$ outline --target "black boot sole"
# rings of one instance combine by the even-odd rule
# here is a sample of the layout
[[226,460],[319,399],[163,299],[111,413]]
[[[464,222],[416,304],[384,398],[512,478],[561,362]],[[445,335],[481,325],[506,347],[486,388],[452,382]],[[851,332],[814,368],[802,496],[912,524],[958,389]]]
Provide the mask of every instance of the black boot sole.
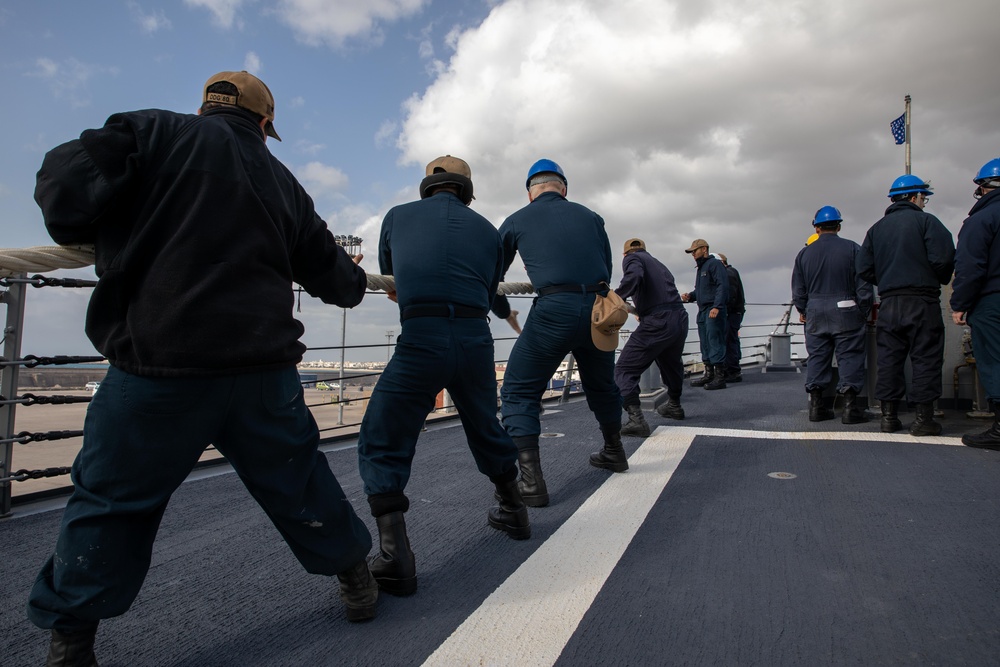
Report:
[[979,449],[984,449],[996,451],[1000,451],[1000,441],[997,440],[987,441],[978,440],[976,435],[964,435],[962,438],[962,443],[966,446]]
[[550,501],[548,493],[543,495],[538,495],[528,496],[522,495],[522,500],[526,506],[535,508],[548,506]]
[[354,623],[361,622],[366,622],[372,620],[376,617],[376,604],[359,607],[345,607],[346,619],[350,622]]
[[489,515],[488,520],[490,526],[495,529],[504,532],[510,537],[515,540],[525,540],[530,538],[531,534],[531,530],[530,526],[512,526],[495,519]]
[[619,462],[606,461],[598,459],[592,457],[589,462],[593,466],[600,469],[605,469],[617,473],[619,473],[627,471],[629,467],[627,461],[619,463]]
[[406,578],[401,579],[385,577],[376,577],[375,578],[380,590],[388,594],[399,597],[406,597],[415,594],[417,590],[418,584],[416,577]]
[[518,489],[521,494],[522,500],[527,507],[546,507],[549,503],[549,495],[547,492],[543,493],[529,494],[525,493],[523,485],[519,481],[518,485]]
[[941,434],[943,430],[941,424],[937,424],[928,427],[920,426],[912,426],[909,430],[910,435],[917,437],[930,436],[936,436]]
[[651,435],[651,431],[648,427],[643,431],[635,432],[623,430],[620,433],[621,436],[626,437],[641,437],[645,438]]

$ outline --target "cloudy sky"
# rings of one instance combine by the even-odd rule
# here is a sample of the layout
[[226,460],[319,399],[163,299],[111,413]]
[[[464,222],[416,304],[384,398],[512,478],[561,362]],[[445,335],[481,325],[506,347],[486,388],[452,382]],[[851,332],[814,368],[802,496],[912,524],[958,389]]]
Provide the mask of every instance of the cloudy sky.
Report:
[[[956,234],[973,201],[971,177],[985,161],[1000,155],[1000,82],[994,0],[840,0],[834,4],[791,0],[303,0],[107,0],[90,2],[0,0],[0,81],[4,94],[0,171],[3,248],[51,245],[32,197],[34,175],[46,151],[118,111],[156,107],[192,113],[200,103],[201,85],[215,71],[246,68],[266,81],[276,97],[276,127],[284,140],[267,145],[302,180],[333,232],[366,238],[364,268],[378,273],[375,243],[383,214],[394,204],[415,199],[424,163],[447,152],[470,162],[477,196],[474,208],[497,224],[527,202],[523,181],[529,164],[543,156],[558,161],[569,177],[569,196],[603,214],[615,253],[629,236],[643,237],[650,251],[672,268],[683,291],[693,283],[693,263],[683,251],[694,237],[704,238],[742,272],[750,303],[787,303],[792,261],[810,232],[812,215],[821,205],[836,205],[845,217],[843,235],[859,242],[887,205],[887,188],[904,170],[904,148],[894,144],[888,123],[904,112],[904,95],[913,96],[913,173],[932,182],[936,193],[929,208]],[[48,289],[30,292],[24,354],[92,354],[80,331],[87,294]],[[373,296],[349,314],[348,346],[382,342],[398,324],[396,310],[382,296]],[[341,312],[306,297],[301,310],[310,347],[340,345]],[[748,314],[773,323],[781,309],[758,307]],[[510,336],[506,323],[497,322],[496,336]],[[354,358],[379,358],[379,352],[358,351]],[[317,351],[309,358],[336,357],[337,353]]]

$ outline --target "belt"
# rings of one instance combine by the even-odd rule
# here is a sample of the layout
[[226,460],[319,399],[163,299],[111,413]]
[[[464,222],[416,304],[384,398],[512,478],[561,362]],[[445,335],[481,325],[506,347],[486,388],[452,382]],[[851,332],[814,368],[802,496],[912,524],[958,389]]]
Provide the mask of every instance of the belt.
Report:
[[462,318],[470,318],[487,319],[488,315],[487,310],[454,304],[420,304],[406,307],[402,309],[400,322],[417,317]]
[[561,284],[537,289],[536,294],[540,297],[547,296],[553,294],[565,292],[576,292],[581,294],[599,292],[603,291],[607,288],[602,284],[587,285],[581,284]]

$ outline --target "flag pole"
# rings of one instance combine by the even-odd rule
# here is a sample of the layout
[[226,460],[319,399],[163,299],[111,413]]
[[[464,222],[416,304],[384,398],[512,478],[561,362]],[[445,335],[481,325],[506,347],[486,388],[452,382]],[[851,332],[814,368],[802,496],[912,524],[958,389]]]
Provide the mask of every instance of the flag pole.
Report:
[[911,97],[908,93],[904,98],[905,102],[905,174],[911,174]]

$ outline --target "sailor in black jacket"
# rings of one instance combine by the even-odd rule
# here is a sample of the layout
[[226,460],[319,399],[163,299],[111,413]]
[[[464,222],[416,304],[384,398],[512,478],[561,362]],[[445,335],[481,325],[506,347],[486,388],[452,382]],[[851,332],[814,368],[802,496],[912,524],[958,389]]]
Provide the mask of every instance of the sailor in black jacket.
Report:
[[994,422],[988,430],[979,434],[965,434],[961,440],[968,446],[1000,450],[1000,157],[985,163],[974,180],[978,187],[975,194],[978,200],[972,208],[959,233],[955,262],[955,276],[950,304],[954,323],[961,326],[968,324],[971,330],[973,350],[978,374],[994,416]]
[[38,175],[35,195],[52,238],[61,244],[94,243],[98,278],[85,325],[90,339],[112,365],[88,408],[82,448],[73,466],[74,493],[67,504],[54,556],[45,564],[31,592],[27,615],[37,626],[53,629],[50,655],[62,656],[70,664],[91,664],[98,621],[125,613],[136,597],[147,572],[158,526],[169,499],[210,443],[227,457],[307,572],[339,577],[348,620],[373,619],[378,589],[364,560],[372,541],[318,449],[318,428],[305,404],[296,365],[302,355],[302,325],[293,318],[293,281],[328,303],[351,308],[363,299],[367,276],[336,242],[296,179],[265,147],[266,136],[279,138],[273,126],[274,100],[264,83],[246,72],[221,72],[205,83],[201,116],[153,110],[114,114],[105,125],[48,152]]
[[938,435],[942,426],[933,419],[933,403],[942,394],[942,374],[944,343],[944,327],[940,307],[940,286],[951,281],[955,249],[952,235],[936,217],[923,210],[932,193],[929,184],[914,175],[907,174],[896,179],[888,192],[892,202],[881,219],[868,230],[856,262],[858,276],[877,286],[880,299],[876,328],[878,366],[876,392],[882,411],[881,431],[893,432],[903,427],[898,418],[898,402],[906,396],[904,365],[906,358],[910,358],[912,372],[909,399],[917,404],[916,417],[910,429],[911,435]]

